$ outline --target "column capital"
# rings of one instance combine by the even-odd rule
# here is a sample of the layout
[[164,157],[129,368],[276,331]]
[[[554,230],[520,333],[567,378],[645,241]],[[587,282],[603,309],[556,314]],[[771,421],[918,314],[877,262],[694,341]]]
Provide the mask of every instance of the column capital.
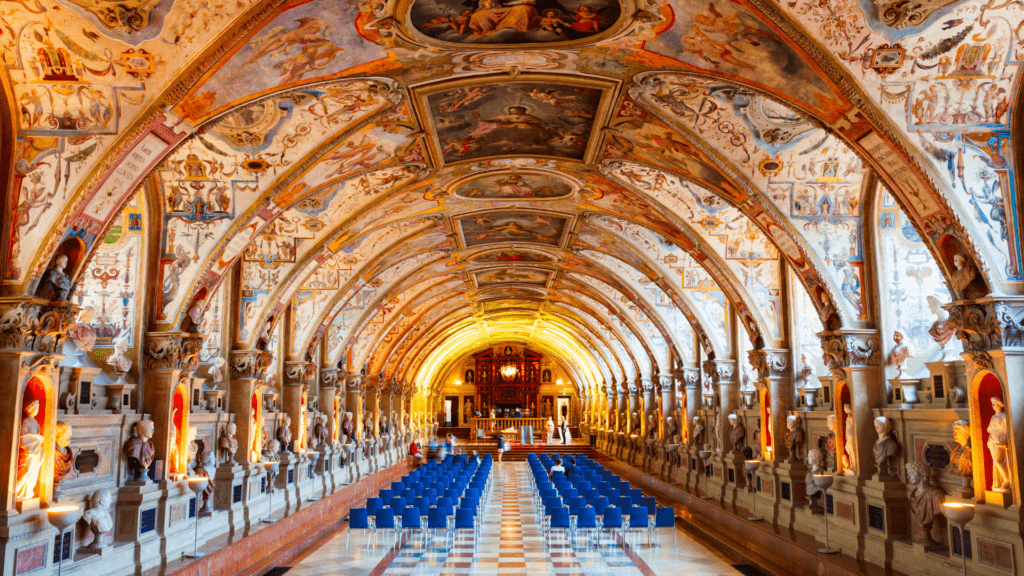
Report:
[[700,382],[700,370],[695,367],[684,367],[682,370],[682,381],[686,389],[695,389],[699,388]]
[[704,371],[711,379],[713,384],[724,384],[735,383],[736,377],[736,360],[726,360],[708,359],[703,362],[702,367]]
[[652,392],[655,388],[656,382],[660,381],[659,380],[659,376],[656,374],[650,377],[638,377],[637,386],[644,392]]
[[316,377],[316,364],[312,362],[302,361],[286,361],[284,364],[284,384],[291,386],[309,385],[310,381]]
[[792,372],[790,362],[790,351],[785,349],[773,349],[763,348],[748,351],[748,356],[752,367],[757,371],[759,380],[786,378],[791,377]]
[[230,354],[230,374],[232,379],[245,379],[262,380],[265,378],[267,369],[270,365],[272,358],[271,352],[263,350],[252,349],[250,350],[233,350]]
[[675,380],[671,374],[657,374],[651,379],[655,381],[657,393],[661,393],[665,390],[674,390],[674,380]]
[[13,298],[0,298],[0,349],[32,352],[47,354],[61,354],[63,340],[68,334],[74,322],[75,307],[71,303],[61,302],[50,302],[33,297]]
[[320,388],[334,388],[338,387],[342,376],[341,370],[335,367],[331,368],[325,368],[321,367],[320,372],[320,381],[319,379]]
[[365,392],[365,382],[366,378],[364,374],[358,373],[356,374],[350,374],[347,376],[345,384],[348,391],[354,393],[361,394]]
[[1003,348],[1024,348],[1024,297],[1001,297],[997,298],[986,298],[974,301],[965,301],[953,302],[944,306],[950,313],[948,323],[952,327],[963,344],[964,353],[972,356]]
[[880,362],[881,355],[879,334],[877,330],[848,329],[836,331],[825,331],[818,333],[823,349],[823,360],[826,366],[832,371],[841,370],[847,368],[877,366]]
[[204,337],[202,334],[191,333],[178,331],[170,332],[147,332],[145,338],[146,342],[143,348],[144,369],[188,370],[193,372],[198,366],[198,359]]

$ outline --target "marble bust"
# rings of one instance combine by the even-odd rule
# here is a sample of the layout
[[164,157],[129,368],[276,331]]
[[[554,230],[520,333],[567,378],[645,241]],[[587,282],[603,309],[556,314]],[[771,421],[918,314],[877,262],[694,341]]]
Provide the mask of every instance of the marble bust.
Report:
[[728,417],[731,427],[729,439],[734,451],[740,452],[743,450],[746,438],[746,431],[742,417],[736,414],[730,414]]
[[893,332],[893,338],[895,345],[889,355],[887,366],[894,366],[897,370],[897,378],[902,378],[904,365],[907,360],[915,356],[916,352],[912,343],[906,339],[901,329]]
[[151,439],[154,432],[154,422],[148,419],[144,419],[136,424],[136,435],[127,441],[124,452],[127,459],[128,481],[147,481],[147,470],[152,463],[155,455],[155,450]]
[[881,416],[874,419],[874,426],[878,436],[873,449],[879,479],[892,479],[897,477],[896,464],[896,459],[900,451],[900,447],[892,430],[892,421],[887,417]]
[[787,417],[787,427],[786,444],[788,455],[785,462],[791,463],[800,462],[803,449],[805,435],[800,423],[799,415],[793,414]]
[[919,462],[907,462],[906,467],[908,481],[914,488],[910,500],[914,521],[921,531],[920,538],[924,544],[931,546],[938,545],[936,535],[945,533],[944,527],[935,522],[936,518],[942,517],[945,495],[941,489],[932,485],[930,481],[929,467]]

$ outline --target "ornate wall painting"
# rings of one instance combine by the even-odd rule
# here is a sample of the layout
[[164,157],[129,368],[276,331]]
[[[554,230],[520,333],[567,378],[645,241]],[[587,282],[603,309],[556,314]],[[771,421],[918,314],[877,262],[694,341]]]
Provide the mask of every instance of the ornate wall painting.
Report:
[[463,82],[435,88],[417,90],[417,102],[421,115],[430,123],[433,153],[439,162],[453,162],[508,155],[548,156],[576,160],[587,160],[593,126],[603,120],[607,106],[603,101],[608,84],[583,79],[573,84],[559,82],[557,77],[544,78],[537,76],[491,84]]
[[473,247],[496,243],[530,243],[559,246],[570,222],[568,217],[548,213],[515,211],[503,212],[499,211],[460,217],[457,220],[464,247]]
[[[771,26],[765,23],[744,0],[713,0],[709,2],[673,2],[675,21],[672,28],[660,34],[657,39],[644,45],[646,49],[681,61],[700,69],[715,72],[756,84],[786,100],[796,102],[828,119],[836,119],[845,109],[845,99],[814,65],[809,63],[813,61],[792,45]],[[787,92],[778,92],[779,78],[786,78]]]
[[500,284],[523,284],[546,285],[550,275],[550,271],[518,267],[510,267],[506,268],[487,270],[475,272],[473,273],[477,287],[487,287]]
[[[196,85],[182,102],[190,102],[191,109],[178,111],[184,115],[196,119],[206,118],[232,103],[261,94],[340,73],[356,63],[368,62],[385,57],[386,53],[382,48],[366,40],[351,30],[359,14],[359,3],[328,0],[301,1],[290,3],[272,19],[268,19],[262,28],[251,33],[226,62]],[[257,66],[270,73],[252,73]]]
[[592,42],[598,37],[606,36],[605,32],[615,29],[623,10],[618,0],[540,0],[528,2],[518,2],[514,0],[415,0],[410,7],[406,23],[423,35],[442,42],[471,47],[475,45],[527,45],[536,46],[572,43],[583,40]]
[[545,199],[563,198],[572,193],[573,189],[569,184],[562,180],[547,174],[535,173],[513,173],[493,174],[461,184],[452,190],[453,194],[458,197],[479,200],[488,200]]

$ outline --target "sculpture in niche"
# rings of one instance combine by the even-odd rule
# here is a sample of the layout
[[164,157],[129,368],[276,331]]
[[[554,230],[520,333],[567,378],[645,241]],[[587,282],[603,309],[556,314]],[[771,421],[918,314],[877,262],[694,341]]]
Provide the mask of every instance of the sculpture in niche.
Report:
[[719,415],[715,417],[714,432],[712,439],[713,445],[713,450],[720,453],[723,449],[722,442],[722,419]]
[[692,422],[692,428],[690,436],[690,444],[694,446],[702,446],[704,441],[704,426],[701,417],[698,415],[693,417]]
[[20,429],[20,440],[17,475],[16,494],[16,499],[20,501],[36,497],[39,474],[43,459],[43,445],[44,439],[39,422],[36,418],[40,409],[39,401],[33,401],[24,408]]
[[648,440],[658,440],[658,427],[654,415],[650,414],[647,419],[647,423],[646,436]]
[[276,431],[276,439],[280,444],[281,450],[288,451],[290,450],[290,444],[292,440],[292,435],[290,426],[291,422],[290,416],[284,413],[281,422]]
[[189,426],[186,430],[185,446],[187,451],[182,463],[181,468],[185,473],[192,474],[193,472],[192,464],[194,460],[198,462],[197,457],[199,451],[199,447],[196,440],[198,433],[197,427],[193,426]]
[[642,423],[641,418],[637,412],[633,412],[631,416],[631,429],[630,431],[632,435],[639,435],[641,430]]
[[99,490],[90,495],[88,508],[83,514],[82,519],[86,524],[93,535],[93,539],[88,548],[96,549],[103,548],[109,544],[102,536],[112,530],[114,525],[113,519],[110,512],[110,507],[112,498],[109,490]]
[[355,440],[355,425],[353,421],[353,412],[346,412],[343,423],[341,427],[346,438],[346,443],[349,443]]
[[955,330],[949,323],[949,313],[941,307],[939,300],[933,296],[927,296],[928,305],[931,311],[936,317],[936,319],[927,332],[939,346],[944,350],[948,342],[952,339],[955,334]]
[[154,432],[154,422],[149,419],[143,419],[135,425],[136,435],[129,439],[125,445],[124,452],[127,459],[128,481],[147,482],[147,471],[153,461],[155,453],[154,445],[151,440]]
[[45,271],[36,291],[36,297],[49,301],[59,301],[63,302],[67,301],[69,294],[74,293],[75,285],[64,271],[68,263],[68,257],[62,254],[56,257],[54,263]]
[[874,425],[878,438],[874,445],[874,456],[878,472],[879,479],[884,480],[897,478],[896,459],[900,451],[900,446],[896,439],[895,434],[892,430],[892,421],[887,417],[881,416],[874,419]]
[[902,378],[903,374],[903,367],[907,360],[915,356],[916,352],[914,347],[911,342],[907,340],[901,330],[896,330],[893,334],[893,338],[895,345],[891,351],[888,360],[887,365],[896,367],[897,371],[896,378]]
[[220,451],[220,464],[228,464],[233,460],[238,448],[238,442],[235,436],[237,428],[235,422],[229,422],[221,431],[220,437],[218,443]]
[[91,323],[95,315],[95,308],[92,306],[86,306],[81,309],[76,318],[75,323],[70,330],[68,335],[75,345],[75,349],[79,352],[87,353],[92,351],[95,345],[96,339],[96,328]]
[[374,424],[372,419],[372,415],[370,411],[364,411],[363,424],[363,430],[364,440],[372,439],[376,437],[376,433]]
[[55,428],[54,469],[54,480],[55,484],[59,483],[72,469],[73,453],[69,446],[73,432],[71,424],[66,422],[58,422]]
[[800,419],[798,415],[792,414],[787,417],[787,426],[786,445],[788,453],[786,460],[787,463],[793,463],[800,462],[805,439],[804,431],[800,425]]
[[808,451],[807,459],[810,467],[805,478],[805,493],[808,499],[812,512],[824,512],[823,502],[824,490],[818,483],[817,475],[823,475],[827,473],[823,453],[818,449],[815,448]]
[[280,461],[280,457],[278,454],[281,450],[281,446],[278,440],[271,438],[267,442],[263,448],[262,453],[262,461],[267,462],[275,462]]
[[[215,488],[214,470],[217,464],[216,458],[204,443],[198,443],[196,449],[194,472],[195,476],[200,477],[207,477],[208,483],[203,492],[197,495],[197,499],[201,498],[203,504],[200,511],[208,513],[211,509],[211,504]],[[197,500],[197,508],[199,501]]]
[[856,433],[852,408],[849,404],[844,404],[843,409],[845,414],[844,455],[845,460],[844,475],[857,475],[859,463],[856,452],[855,443],[855,435]]
[[183,474],[184,471],[180,465],[180,460],[178,440],[178,431],[176,427],[172,425],[169,431],[170,448],[167,460],[168,472],[170,474]]
[[665,419],[665,434],[662,442],[667,442],[675,444],[679,443],[677,438],[678,430],[678,426],[675,421],[674,417],[670,416]]
[[838,463],[837,457],[836,434],[836,418],[835,414],[829,414],[826,419],[826,426],[830,433],[825,444],[825,448],[831,461],[833,470],[837,469]]
[[919,462],[907,462],[906,467],[909,483],[915,487],[910,499],[911,508],[915,522],[920,530],[921,539],[926,546],[938,546],[939,543],[935,536],[944,533],[945,529],[941,524],[935,522],[937,517],[942,517],[943,503],[946,496],[941,489],[931,484],[929,467]]
[[256,399],[256,394],[254,394],[253,405],[251,408],[252,412],[252,417],[251,427],[249,433],[249,445],[250,459],[253,463],[261,461],[261,457],[263,444],[263,421],[262,412]]
[[954,271],[949,281],[957,292],[962,293],[976,278],[977,272],[973,265],[967,259],[964,255],[958,253],[953,256]]
[[311,435],[310,433],[311,443],[318,449],[326,446],[329,436],[329,434],[326,423],[326,415],[322,414],[318,414],[315,418],[315,422]]
[[1011,480],[1009,470],[1007,424],[1003,401],[999,398],[992,397],[991,402],[994,412],[989,421],[987,431],[989,435],[987,445],[992,461],[992,490],[996,492],[1009,492]]
[[959,491],[966,493],[973,493],[971,486],[973,478],[973,469],[972,446],[970,427],[968,420],[958,420],[952,424],[954,439],[957,443],[950,456],[949,472],[959,475],[963,481]]
[[731,425],[730,436],[730,442],[734,451],[742,452],[745,444],[746,436],[745,438],[746,432],[742,417],[736,414],[731,414],[727,417]]

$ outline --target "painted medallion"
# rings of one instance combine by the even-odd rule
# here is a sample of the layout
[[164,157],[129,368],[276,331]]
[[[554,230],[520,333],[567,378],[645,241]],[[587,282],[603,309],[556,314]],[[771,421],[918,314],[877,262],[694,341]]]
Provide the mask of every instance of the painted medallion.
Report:
[[568,42],[587,39],[606,31],[618,21],[622,10],[617,0],[416,0],[410,9],[409,22],[415,29],[429,37],[442,41],[461,44],[547,44]]

